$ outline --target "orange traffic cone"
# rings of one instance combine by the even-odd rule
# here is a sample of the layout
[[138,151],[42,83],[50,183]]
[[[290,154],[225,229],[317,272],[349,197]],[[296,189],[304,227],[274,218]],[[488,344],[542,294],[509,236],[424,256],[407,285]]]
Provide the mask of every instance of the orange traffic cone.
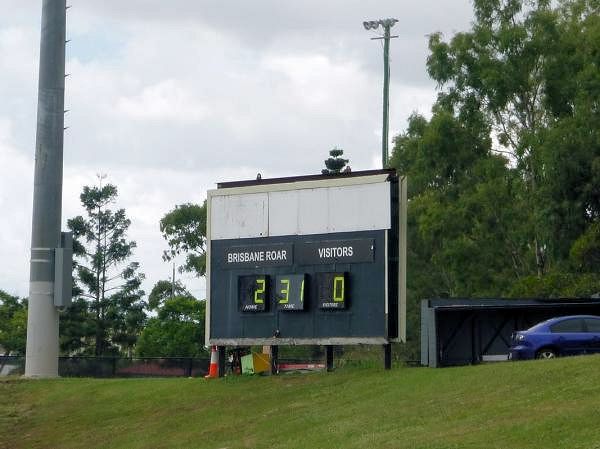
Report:
[[219,377],[218,360],[218,355],[217,346],[212,346],[211,349],[211,357],[210,362],[209,373],[204,377],[207,378],[217,378]]

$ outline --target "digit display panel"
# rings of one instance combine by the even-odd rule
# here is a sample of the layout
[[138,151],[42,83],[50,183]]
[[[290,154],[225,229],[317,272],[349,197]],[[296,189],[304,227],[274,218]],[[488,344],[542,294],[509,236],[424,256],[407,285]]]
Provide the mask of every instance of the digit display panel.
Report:
[[268,277],[264,275],[251,275],[249,276],[240,276],[238,279],[238,298],[239,310],[242,312],[263,312],[267,310],[268,300]]
[[275,277],[275,296],[278,310],[291,311],[300,311],[304,310],[306,285],[306,274],[290,274],[288,275],[280,275]]
[[348,296],[347,277],[347,273],[343,272],[328,272],[324,273],[316,273],[317,291],[317,301],[319,309],[346,309]]

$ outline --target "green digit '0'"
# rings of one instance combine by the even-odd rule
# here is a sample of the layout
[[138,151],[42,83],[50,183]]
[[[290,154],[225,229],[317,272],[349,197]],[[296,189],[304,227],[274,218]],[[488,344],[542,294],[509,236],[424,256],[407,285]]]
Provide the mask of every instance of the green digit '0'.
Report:
[[281,298],[279,300],[280,305],[281,304],[287,304],[289,301],[289,291],[290,281],[287,279],[281,279],[280,282],[281,285],[285,285],[285,288],[281,289],[280,293],[285,296]]
[[334,276],[333,289],[333,298],[334,302],[344,302],[344,284],[345,284],[343,276],[336,276],[335,278]]
[[254,303],[257,304],[264,304],[265,281],[265,280],[266,279],[257,279],[256,281],[257,287],[254,292]]

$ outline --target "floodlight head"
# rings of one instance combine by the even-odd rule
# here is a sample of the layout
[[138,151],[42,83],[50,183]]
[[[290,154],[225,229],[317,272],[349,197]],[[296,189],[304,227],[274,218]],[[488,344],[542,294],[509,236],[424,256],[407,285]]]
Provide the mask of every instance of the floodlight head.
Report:
[[398,20],[394,18],[389,18],[380,21],[383,26],[392,27],[393,27]]
[[367,30],[373,29],[374,30],[378,28],[380,24],[381,21],[364,21],[363,24],[364,28]]

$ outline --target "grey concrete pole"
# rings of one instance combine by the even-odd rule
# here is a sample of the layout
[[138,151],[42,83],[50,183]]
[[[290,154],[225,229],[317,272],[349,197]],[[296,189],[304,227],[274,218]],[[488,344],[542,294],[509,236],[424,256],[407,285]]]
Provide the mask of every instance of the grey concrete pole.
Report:
[[58,377],[59,336],[59,318],[58,311],[54,304],[54,249],[61,246],[61,224],[63,156],[64,113],[65,60],[66,0],[43,0],[41,31],[40,60],[35,161],[30,279],[25,373],[25,377]]

